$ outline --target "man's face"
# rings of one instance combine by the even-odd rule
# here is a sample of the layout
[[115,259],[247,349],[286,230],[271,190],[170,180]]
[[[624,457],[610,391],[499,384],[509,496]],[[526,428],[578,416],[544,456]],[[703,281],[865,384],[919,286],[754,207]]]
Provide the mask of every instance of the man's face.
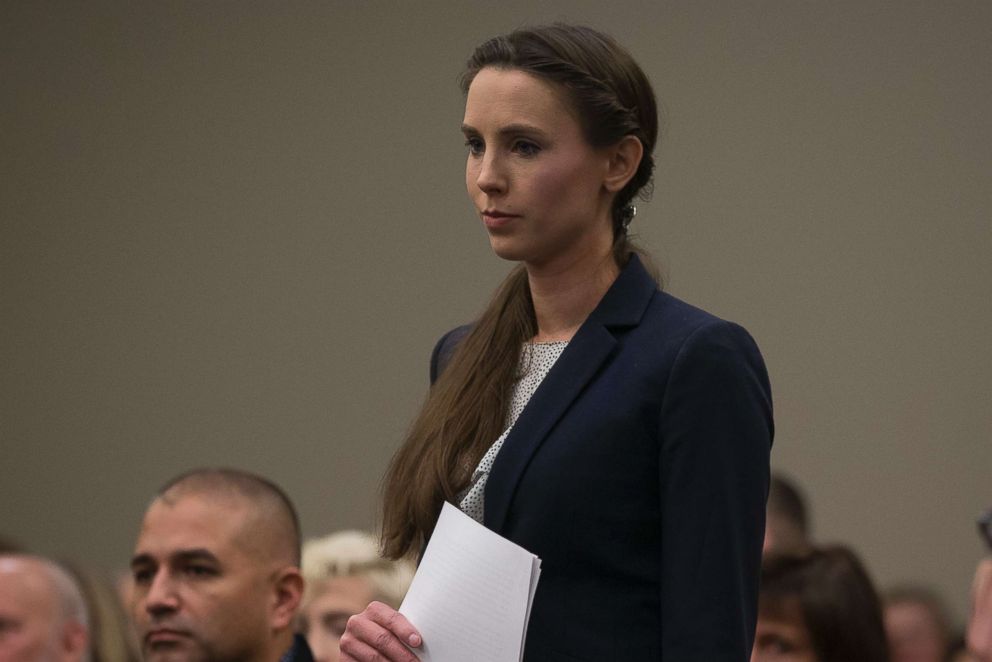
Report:
[[57,607],[50,583],[32,564],[9,557],[0,559],[0,662],[30,662],[53,661],[61,659],[58,655]]
[[132,562],[134,582],[133,614],[146,662],[196,662],[251,661],[264,654],[272,631],[268,613],[274,602],[273,568],[254,547],[248,529],[250,510],[248,504],[236,499],[220,499],[191,494],[168,500],[158,498],[146,512]]
[[907,601],[887,605],[884,612],[885,625],[890,645],[891,658],[893,662],[940,662],[944,659],[947,642],[944,634],[929,608],[925,604]]

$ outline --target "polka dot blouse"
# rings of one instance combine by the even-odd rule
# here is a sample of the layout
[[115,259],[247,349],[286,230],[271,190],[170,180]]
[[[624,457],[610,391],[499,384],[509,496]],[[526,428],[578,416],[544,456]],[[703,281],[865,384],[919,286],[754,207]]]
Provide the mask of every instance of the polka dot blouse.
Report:
[[485,485],[497,455],[514,424],[534,393],[568,344],[567,340],[543,343],[529,343],[524,345],[520,360],[520,377],[514,387],[506,429],[492,445],[480,461],[473,474],[469,487],[459,495],[459,508],[478,522],[483,522]]

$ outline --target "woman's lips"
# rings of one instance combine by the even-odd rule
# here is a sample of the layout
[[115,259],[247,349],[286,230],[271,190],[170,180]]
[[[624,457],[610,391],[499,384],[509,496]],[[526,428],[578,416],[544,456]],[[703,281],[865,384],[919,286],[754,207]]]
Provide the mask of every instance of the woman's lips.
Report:
[[502,212],[498,210],[486,210],[482,212],[483,219],[487,229],[496,230],[504,227],[510,223],[513,219],[519,218],[519,215]]

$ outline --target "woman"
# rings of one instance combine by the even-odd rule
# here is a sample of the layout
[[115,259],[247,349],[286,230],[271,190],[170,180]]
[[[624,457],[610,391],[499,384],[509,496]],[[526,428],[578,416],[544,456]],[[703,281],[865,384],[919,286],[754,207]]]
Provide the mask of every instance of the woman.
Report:
[[[463,127],[467,147],[466,184],[496,255],[518,263],[478,321],[441,338],[431,359],[432,389],[403,446],[394,457],[384,481],[383,540],[385,554],[395,557],[422,552],[444,500],[451,501],[493,530],[542,558],[542,571],[527,632],[525,660],[747,660],[752,641],[772,428],[769,385],[758,349],[745,331],[661,292],[627,239],[634,199],[650,181],[657,130],[656,104],[649,82],[629,54],[608,37],[588,28],[559,25],[516,31],[477,47],[463,78],[466,103]],[[414,625],[387,607],[375,603],[350,621],[341,645],[345,660],[416,660],[407,647],[422,643]]]
[[349,617],[362,611],[373,599],[395,608],[399,607],[414,575],[414,565],[405,559],[397,561],[380,558],[377,537],[363,531],[344,530],[323,537],[308,540],[303,544],[301,569],[305,583],[305,589],[299,612],[299,630],[306,638],[316,662],[339,662],[339,641]]
[[880,600],[862,564],[850,550],[839,546],[816,550],[804,555],[773,555],[767,558],[762,569],[757,633],[751,662],[888,662],[889,658]]

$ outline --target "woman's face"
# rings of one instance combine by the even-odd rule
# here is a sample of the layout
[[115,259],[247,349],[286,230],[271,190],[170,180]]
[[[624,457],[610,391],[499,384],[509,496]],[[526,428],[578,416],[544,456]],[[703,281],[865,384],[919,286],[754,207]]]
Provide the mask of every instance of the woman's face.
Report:
[[325,580],[318,588],[314,596],[301,610],[301,629],[308,642],[316,662],[336,662],[340,659],[339,644],[349,618],[363,611],[374,598],[371,586],[365,578],[360,576],[342,576]]
[[534,267],[565,268],[587,257],[603,258],[613,244],[610,206],[613,195],[604,185],[610,168],[610,150],[593,148],[586,141],[578,121],[561,92],[552,85],[519,70],[484,68],[477,74],[468,91],[463,127],[467,145],[466,186],[487,231],[494,252],[505,259],[523,261]]
[[787,609],[777,610],[773,613],[764,611],[759,612],[754,645],[750,662],[820,662],[810,642],[810,636],[798,605],[794,605]]

